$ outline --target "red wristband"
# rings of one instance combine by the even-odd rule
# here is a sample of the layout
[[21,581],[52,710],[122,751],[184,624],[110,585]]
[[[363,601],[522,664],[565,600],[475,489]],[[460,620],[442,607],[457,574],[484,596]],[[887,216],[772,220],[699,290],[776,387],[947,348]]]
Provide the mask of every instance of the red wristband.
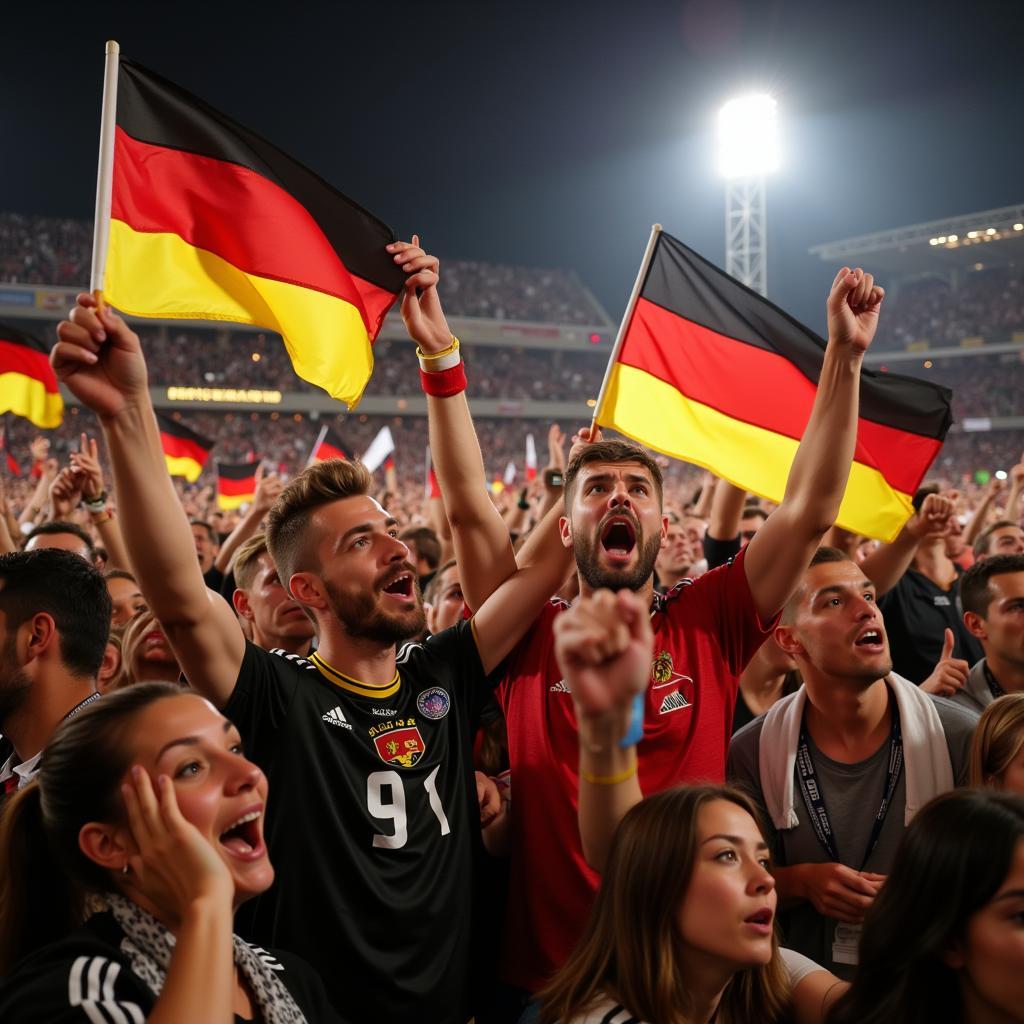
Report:
[[460,361],[458,364],[446,370],[435,372],[426,372],[420,369],[421,384],[423,391],[428,395],[436,397],[450,397],[465,390],[467,385],[464,363]]

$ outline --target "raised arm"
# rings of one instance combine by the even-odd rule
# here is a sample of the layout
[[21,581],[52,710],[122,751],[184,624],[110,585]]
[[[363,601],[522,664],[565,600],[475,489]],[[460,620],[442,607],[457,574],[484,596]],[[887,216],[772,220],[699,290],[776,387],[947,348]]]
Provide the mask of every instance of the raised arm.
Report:
[[600,591],[575,603],[555,620],[555,653],[563,677],[572,692],[579,733],[579,824],[583,853],[589,865],[598,871],[603,870],[615,830],[627,811],[643,798],[637,773],[636,747],[619,745],[629,726],[633,698],[647,687],[653,649],[653,637],[647,605],[633,592],[623,589],[616,593]]
[[257,532],[266,514],[279,496],[284,486],[279,476],[275,474],[264,475],[262,465],[256,469],[256,488],[252,504],[220,547],[213,566],[225,575],[231,567],[234,556],[240,546]]
[[494,591],[517,570],[508,530],[488,496],[483,462],[464,389],[448,379],[457,374],[461,356],[445,317],[438,294],[439,260],[423,251],[415,234],[412,243],[397,242],[387,247],[407,275],[401,313],[410,336],[416,343],[425,370],[431,454],[451,529],[463,590],[470,608],[479,609]]
[[929,494],[925,498],[920,510],[911,517],[893,542],[889,544],[882,543],[860,566],[867,577],[875,584],[876,594],[879,598],[892,588],[907,571],[922,540],[931,534],[945,535],[955,508],[953,500],[943,495]]
[[188,522],[168,475],[148,391],[146,368],[138,337],[110,308],[98,311],[92,295],[81,294],[69,321],[61,322],[51,359],[58,378],[100,418],[111,459],[118,502],[122,515],[124,541],[142,593],[160,623],[191,686],[220,707],[231,695],[244,652],[244,636],[231,608],[220,596],[209,592],[203,582]]
[[107,569],[130,570],[130,562],[117,519],[108,506],[108,498],[98,454],[98,446],[96,440],[82,433],[79,451],[70,454],[71,467],[78,472],[83,482],[82,499],[91,517],[92,522],[107,552]]
[[836,275],[827,303],[829,336],[812,410],[800,444],[791,467],[782,503],[768,518],[748,545],[745,561],[746,574],[758,610],[764,621],[775,615],[796,588],[811,558],[838,514],[850,472],[856,440],[861,370],[863,359],[875,332],[884,291],[874,285],[872,274],[844,268]]

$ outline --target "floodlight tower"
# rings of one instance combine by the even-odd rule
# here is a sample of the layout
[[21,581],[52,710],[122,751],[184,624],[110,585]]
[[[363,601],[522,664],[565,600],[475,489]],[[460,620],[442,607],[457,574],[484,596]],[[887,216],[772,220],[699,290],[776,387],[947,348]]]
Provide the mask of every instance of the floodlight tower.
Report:
[[776,129],[776,101],[768,95],[754,95],[728,101],[718,114],[718,155],[719,171],[726,180],[726,272],[762,295],[767,295],[766,176],[779,165],[779,150]]

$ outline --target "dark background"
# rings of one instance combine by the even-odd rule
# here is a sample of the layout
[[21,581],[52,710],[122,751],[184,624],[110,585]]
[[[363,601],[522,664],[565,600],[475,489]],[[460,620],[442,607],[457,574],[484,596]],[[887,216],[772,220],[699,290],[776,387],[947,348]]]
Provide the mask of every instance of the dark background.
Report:
[[124,54],[180,83],[280,145],[391,224],[402,237],[418,230],[428,248],[443,256],[574,269],[617,321],[628,295],[651,223],[656,221],[719,264],[724,261],[722,184],[714,172],[714,114],[724,101],[747,90],[771,91],[779,101],[784,166],[769,182],[769,293],[773,299],[820,330],[824,297],[835,270],[807,254],[810,245],[865,232],[1005,205],[1024,200],[1024,87],[1024,7],[1019,3],[905,3],[873,4],[692,0],[688,2],[408,3],[38,3],[10,0],[0,12],[0,210],[92,218],[104,39],[117,38]]

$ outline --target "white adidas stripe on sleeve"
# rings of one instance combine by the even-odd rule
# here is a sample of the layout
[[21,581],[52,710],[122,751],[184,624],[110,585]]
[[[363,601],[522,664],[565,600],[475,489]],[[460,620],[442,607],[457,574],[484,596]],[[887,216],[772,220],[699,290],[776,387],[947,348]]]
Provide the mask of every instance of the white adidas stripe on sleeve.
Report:
[[80,956],[74,961],[69,976],[68,993],[69,1005],[81,1008],[91,1024],[145,1024],[145,1018],[137,1003],[117,1000],[113,987],[121,969],[120,964],[103,957],[92,957]]

